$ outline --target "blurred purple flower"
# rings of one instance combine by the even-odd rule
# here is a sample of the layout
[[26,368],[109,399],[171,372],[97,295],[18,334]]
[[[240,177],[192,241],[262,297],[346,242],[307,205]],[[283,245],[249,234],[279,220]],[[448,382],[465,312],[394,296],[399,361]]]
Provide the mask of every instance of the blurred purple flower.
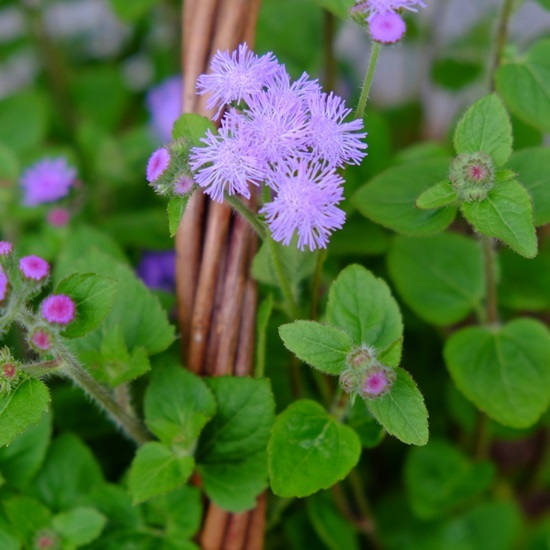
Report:
[[8,278],[1,265],[0,266],[0,304],[3,302],[7,295],[9,286],[9,282]]
[[181,75],[176,75],[165,80],[156,86],[150,89],[146,97],[147,106],[151,116],[152,125],[155,133],[162,142],[167,142],[171,141],[171,134],[173,125],[182,113],[182,107],[183,87]]
[[395,13],[388,12],[388,13],[376,15],[369,21],[369,29],[372,39],[383,44],[392,44],[401,40],[406,31],[406,25],[401,16]]
[[46,158],[37,162],[31,166],[22,174],[20,182],[24,192],[24,204],[28,206],[35,206],[44,203],[56,201],[66,196],[74,182],[76,177],[76,170],[68,164],[66,159],[62,157],[56,158]]
[[155,290],[162,290],[168,292],[175,292],[175,266],[176,256],[173,250],[167,251],[152,251],[144,252],[137,268],[137,274],[148,287]]

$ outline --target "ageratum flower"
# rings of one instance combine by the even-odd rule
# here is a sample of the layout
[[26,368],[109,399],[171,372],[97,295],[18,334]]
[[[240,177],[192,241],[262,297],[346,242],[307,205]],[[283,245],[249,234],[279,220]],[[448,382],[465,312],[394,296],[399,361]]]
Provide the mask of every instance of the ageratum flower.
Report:
[[224,106],[234,102],[240,103],[242,101],[248,102],[250,98],[262,90],[268,81],[279,70],[279,65],[274,56],[271,52],[259,57],[248,49],[247,43],[243,43],[233,53],[218,51],[213,57],[210,65],[211,73],[202,75],[198,78],[197,89],[199,94],[210,94],[206,105],[208,109],[217,107],[218,110],[214,118],[218,118]]
[[9,281],[7,276],[4,270],[0,264],[0,304],[4,301],[7,296],[9,287]]
[[367,22],[370,22],[373,17],[389,13],[396,13],[405,10],[417,12],[417,7],[426,8],[426,4],[421,0],[357,0],[356,5],[352,8],[352,12],[364,15]]
[[291,167],[279,169],[273,176],[278,193],[273,201],[264,205],[260,211],[264,216],[272,234],[273,240],[289,245],[296,232],[298,236],[298,247],[302,250],[307,246],[311,250],[327,247],[329,235],[335,230],[342,227],[345,220],[345,213],[336,206],[343,200],[343,179],[332,169],[317,163],[307,163],[303,158]]
[[41,313],[43,318],[50,323],[62,325],[67,325],[75,318],[76,308],[74,301],[69,296],[62,294],[54,294],[47,297],[41,304]]
[[42,281],[48,277],[50,270],[49,264],[43,259],[34,255],[22,257],[19,262],[19,268],[25,278],[31,280],[38,281]]
[[183,85],[181,75],[176,75],[165,80],[156,86],[150,89],[147,95],[146,102],[151,118],[152,127],[154,132],[162,142],[167,142],[171,140],[171,136],[172,128],[174,123],[182,113],[182,105]]
[[76,177],[76,170],[69,165],[66,159],[62,157],[56,158],[47,158],[39,161],[30,167],[22,174],[20,182],[24,192],[24,204],[28,206],[35,206],[44,203],[56,201],[66,196],[74,182]]
[[377,42],[384,44],[392,44],[400,41],[406,32],[406,25],[403,19],[396,13],[390,12],[374,16],[369,23],[369,29],[372,39]]

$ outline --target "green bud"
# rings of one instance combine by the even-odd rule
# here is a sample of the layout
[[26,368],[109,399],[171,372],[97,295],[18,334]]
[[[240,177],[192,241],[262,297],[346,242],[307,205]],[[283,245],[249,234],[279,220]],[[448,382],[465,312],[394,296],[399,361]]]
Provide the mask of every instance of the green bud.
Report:
[[455,190],[459,198],[465,201],[470,202],[478,201],[486,199],[495,182],[495,171],[493,162],[490,156],[481,152],[471,154],[462,154],[455,158],[451,165],[450,172],[450,179]]

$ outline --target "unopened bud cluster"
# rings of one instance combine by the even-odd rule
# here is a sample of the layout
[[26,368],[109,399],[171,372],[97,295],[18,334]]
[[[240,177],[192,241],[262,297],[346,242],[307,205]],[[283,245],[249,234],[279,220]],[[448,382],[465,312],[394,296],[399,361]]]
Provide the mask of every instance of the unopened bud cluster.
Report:
[[188,140],[184,138],[180,138],[163,147],[160,148],[153,152],[148,162],[146,172],[146,176],[149,183],[156,193],[170,197],[175,196],[183,196],[190,193],[194,187],[194,181],[188,163],[191,146]]
[[493,162],[490,156],[481,152],[470,154],[462,154],[455,158],[451,165],[450,172],[450,178],[452,185],[460,199],[469,202],[479,201],[486,199],[494,185],[495,177],[495,171]]
[[373,399],[384,395],[390,391],[396,377],[394,370],[381,364],[377,359],[376,349],[365,345],[355,347],[351,350],[346,359],[347,367],[341,374],[339,381],[342,388],[345,392],[354,396],[358,395],[365,399]]
[[14,386],[16,386],[20,379],[21,379],[22,373],[20,369],[20,364],[15,360],[9,348],[5,347],[0,349],[0,396],[10,392]]

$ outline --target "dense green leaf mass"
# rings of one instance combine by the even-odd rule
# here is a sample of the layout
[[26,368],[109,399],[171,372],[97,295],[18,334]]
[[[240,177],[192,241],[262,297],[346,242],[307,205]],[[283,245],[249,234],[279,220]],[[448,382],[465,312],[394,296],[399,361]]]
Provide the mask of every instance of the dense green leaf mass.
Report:
[[43,503],[33,498],[26,496],[11,496],[8,498],[3,498],[1,505],[15,536],[25,543],[27,548],[31,548],[37,531],[48,526],[51,519],[51,512]]
[[485,235],[499,239],[511,247],[517,253],[528,258],[536,256],[538,247],[537,238],[533,221],[533,207],[529,194],[521,184],[514,180],[505,180],[497,183],[485,200],[477,202],[463,203],[461,209],[465,217],[474,227],[477,231]]
[[346,476],[359,460],[361,449],[359,438],[351,428],[340,424],[317,403],[309,400],[301,400],[293,403],[277,417],[269,444],[269,471],[272,491],[280,497],[303,497],[329,487]]
[[390,435],[395,436],[404,443],[421,446],[427,444],[429,435],[428,426],[428,413],[422,396],[411,376],[404,369],[396,368],[397,377],[390,391],[386,394],[378,398],[365,400],[370,411]]
[[329,325],[323,325],[316,322],[299,320],[279,327],[279,333],[286,347],[300,359],[326,374],[339,375],[346,366],[346,359],[352,347],[352,340],[348,333]]
[[106,517],[93,508],[83,507],[77,507],[63,513],[59,514],[53,518],[52,525],[56,532],[60,534],[66,542],[75,546],[82,546],[88,544],[99,537],[107,521]]
[[550,40],[546,39],[535,43],[525,56],[511,63],[505,63],[500,66],[496,74],[496,84],[497,90],[510,110],[521,119],[545,132],[550,132]]
[[502,424],[517,428],[525,428],[534,424],[550,404],[550,332],[543,324],[533,319],[524,318],[514,320],[500,328],[470,327],[454,333],[445,345],[444,354],[447,366],[456,385],[477,407]]
[[411,506],[416,515],[424,519],[431,519],[444,516],[456,508],[465,504],[485,491],[490,485],[494,477],[495,467],[489,462],[471,462],[466,455],[449,443],[442,440],[430,442],[426,447],[412,449],[409,453],[405,467],[405,481]]
[[375,177],[353,195],[352,202],[359,212],[373,221],[400,233],[417,236],[433,234],[443,231],[453,220],[456,214],[456,208],[451,206],[430,210],[422,210],[416,207],[416,200],[423,192],[436,183],[448,177],[449,159],[439,158],[420,161],[408,164],[404,164],[391,168]]
[[458,154],[483,152],[491,156],[496,166],[502,166],[509,158],[512,152],[513,139],[511,122],[502,101],[496,94],[490,94],[475,102],[466,112],[458,124],[454,136],[454,145]]
[[[327,319],[329,323],[347,332],[355,345],[365,344],[372,346],[380,352],[385,350],[402,338],[403,328],[400,310],[387,285],[382,279],[376,277],[366,269],[358,265],[350,265],[341,272],[330,288],[327,310]],[[400,346],[396,347],[391,357],[386,357],[387,365],[392,366],[399,364],[400,352]]]
[[15,438],[29,427],[38,423],[48,407],[50,396],[48,389],[42,382],[36,379],[29,379],[23,381],[15,388],[0,397],[0,447],[10,444]]
[[485,292],[484,270],[482,252],[478,242],[457,234],[448,233],[429,237],[415,238],[399,236],[394,239],[388,258],[388,263],[390,274],[402,298],[415,313],[428,322],[438,325],[450,325],[463,319],[474,309],[479,308]]

